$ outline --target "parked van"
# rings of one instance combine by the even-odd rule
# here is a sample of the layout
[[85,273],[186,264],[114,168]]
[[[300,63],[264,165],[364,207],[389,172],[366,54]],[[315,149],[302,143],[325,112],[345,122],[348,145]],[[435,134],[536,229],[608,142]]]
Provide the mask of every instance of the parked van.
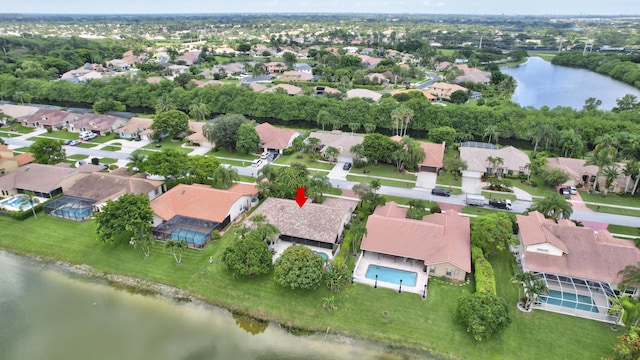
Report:
[[85,131],[80,133],[79,138],[86,141],[95,138],[97,135],[94,133],[90,131]]

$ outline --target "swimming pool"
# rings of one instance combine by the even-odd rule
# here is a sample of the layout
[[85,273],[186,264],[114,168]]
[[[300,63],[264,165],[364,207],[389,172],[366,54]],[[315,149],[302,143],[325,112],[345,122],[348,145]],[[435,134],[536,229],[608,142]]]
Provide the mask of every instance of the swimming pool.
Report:
[[411,287],[416,287],[417,273],[398,269],[385,267],[372,264],[368,266],[365,276],[368,279],[375,280],[378,274],[378,281],[396,284],[400,284],[400,280],[402,280],[402,284]]
[[92,208],[88,207],[83,207],[63,206],[53,211],[54,215],[68,219],[79,220],[83,220],[89,217],[92,212]]
[[19,211],[22,206],[22,210],[30,209],[30,204],[29,200],[26,196],[22,195],[15,195],[0,201],[0,205],[2,205],[9,210]]
[[578,295],[571,293],[554,290],[549,290],[549,295],[540,295],[539,298],[542,303],[575,309],[597,313],[599,312],[597,307],[591,297],[582,295]]
[[170,233],[169,238],[176,240],[184,240],[185,242],[197,245],[204,245],[209,238],[209,234],[185,229],[177,228],[179,229],[175,229]]
[[324,262],[328,261],[328,255],[322,252],[316,251],[312,251],[316,254],[321,256]]

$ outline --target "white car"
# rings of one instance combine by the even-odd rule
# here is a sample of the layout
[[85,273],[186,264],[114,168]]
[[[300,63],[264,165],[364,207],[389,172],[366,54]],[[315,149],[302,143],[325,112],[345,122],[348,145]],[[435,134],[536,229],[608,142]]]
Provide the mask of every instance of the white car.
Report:
[[262,160],[261,159],[257,159],[252,161],[252,166],[254,167],[258,167],[262,164]]
[[270,153],[268,151],[264,151],[260,156],[261,159],[267,159],[269,157]]
[[570,194],[574,195],[577,194],[577,188],[575,186],[571,186],[567,189],[569,189]]

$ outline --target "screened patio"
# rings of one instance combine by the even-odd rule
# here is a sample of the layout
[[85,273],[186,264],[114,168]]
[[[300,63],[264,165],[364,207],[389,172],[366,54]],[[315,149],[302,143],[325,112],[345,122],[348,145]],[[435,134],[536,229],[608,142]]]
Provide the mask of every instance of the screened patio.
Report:
[[94,200],[93,200],[66,195],[44,204],[44,211],[46,215],[55,216],[76,221],[84,221],[88,219],[93,212],[93,208]]
[[153,235],[156,240],[165,241],[170,239],[177,240],[184,240],[189,247],[203,248],[211,239],[211,232],[217,229],[221,231],[226,224],[211,221],[176,215],[168,221],[164,222],[153,229]]
[[595,281],[540,272],[531,272],[539,276],[545,283],[549,291],[548,294],[541,295],[534,305],[534,308],[559,313],[586,318],[599,321],[616,324],[620,323],[620,314],[610,314],[611,302],[609,298],[617,299],[618,295],[609,283]]

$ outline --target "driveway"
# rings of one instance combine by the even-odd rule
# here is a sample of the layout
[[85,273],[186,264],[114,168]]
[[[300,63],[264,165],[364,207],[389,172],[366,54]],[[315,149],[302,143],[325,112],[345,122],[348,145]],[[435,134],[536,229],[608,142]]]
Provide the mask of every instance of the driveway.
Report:
[[437,175],[436,173],[429,172],[423,171],[419,171],[417,174],[417,178],[415,186],[418,187],[430,189],[436,187]]
[[345,163],[343,162],[338,162],[329,173],[328,176],[329,179],[337,179],[346,180],[346,179],[347,174],[348,176],[349,170],[344,170],[343,167]]

